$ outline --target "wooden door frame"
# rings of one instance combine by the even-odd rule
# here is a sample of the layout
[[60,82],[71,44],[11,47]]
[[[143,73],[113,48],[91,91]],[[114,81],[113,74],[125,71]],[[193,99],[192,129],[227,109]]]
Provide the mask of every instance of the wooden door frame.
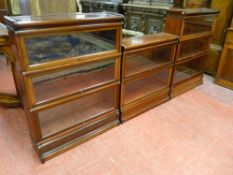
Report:
[[0,106],[9,107],[18,107],[22,105],[18,94],[18,89],[16,85],[15,77],[13,69],[14,61],[12,51],[10,45],[8,36],[3,35],[1,36],[0,34],[0,53],[3,54],[6,58],[8,63],[10,64],[14,81],[16,87],[16,91],[17,93],[15,95],[11,94],[3,93],[5,92],[0,92]]

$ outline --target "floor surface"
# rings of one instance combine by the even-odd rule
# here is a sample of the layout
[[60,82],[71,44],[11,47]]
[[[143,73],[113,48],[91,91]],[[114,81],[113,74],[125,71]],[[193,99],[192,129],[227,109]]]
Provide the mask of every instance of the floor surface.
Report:
[[15,109],[6,109],[0,108],[0,175],[103,175],[233,175],[233,91],[224,88],[213,84],[211,77],[206,76],[204,85],[190,91],[133,119],[128,122],[105,133],[45,163],[41,164],[32,147],[23,110],[19,108]]

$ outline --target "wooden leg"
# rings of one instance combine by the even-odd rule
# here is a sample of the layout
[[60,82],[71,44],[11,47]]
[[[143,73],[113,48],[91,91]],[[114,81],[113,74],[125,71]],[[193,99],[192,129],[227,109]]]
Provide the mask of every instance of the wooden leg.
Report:
[[[0,106],[9,107],[17,107],[22,106],[21,100],[20,99],[17,95],[18,94],[18,89],[15,83],[15,84],[17,91],[16,95],[9,94],[8,94],[1,92],[0,93]],[[6,56],[7,61],[5,62],[7,62],[6,66],[9,66],[9,64],[12,68],[14,61],[12,51],[8,42],[8,40],[3,37],[2,39],[0,36],[0,53],[1,53]],[[15,78],[14,73],[12,70],[13,77],[15,82]]]

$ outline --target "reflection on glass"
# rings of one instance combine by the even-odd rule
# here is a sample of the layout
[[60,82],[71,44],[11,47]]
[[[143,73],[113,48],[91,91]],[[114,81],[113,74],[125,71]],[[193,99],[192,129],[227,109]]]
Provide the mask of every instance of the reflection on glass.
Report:
[[173,6],[173,2],[174,4],[173,0],[151,0],[151,4],[154,5],[164,5],[162,6],[167,7],[168,5]]
[[162,32],[164,31],[164,18],[162,17],[157,17],[156,19],[154,15],[152,18],[148,20],[148,22],[146,30],[146,32],[144,33],[151,34]]
[[233,49],[228,49],[225,57],[225,61],[221,75],[221,79],[227,80],[228,81],[233,82]]
[[185,35],[194,34],[198,33],[211,31],[212,29],[213,24],[214,20],[215,17],[213,16],[209,16],[211,17],[198,17],[185,20],[184,32],[182,33]]
[[174,49],[172,45],[168,45],[170,46],[166,46],[160,47],[150,51],[145,51],[129,55],[126,56],[126,76],[130,76],[144,71],[149,70],[153,68],[158,67],[164,64],[167,64],[172,62],[173,50]]
[[150,0],[131,0],[130,2],[134,4],[150,4]]
[[64,95],[71,93],[75,91],[83,90],[92,87],[97,86],[101,84],[106,83],[110,81],[115,80],[115,59],[109,59],[102,61],[96,62],[89,64],[69,68],[55,72],[47,73],[47,74],[34,77],[32,79],[36,101],[37,102],[56,97]]
[[48,136],[55,133],[71,127],[81,123],[88,120],[96,117],[97,116],[110,111],[114,109],[114,88],[109,88],[85,97],[63,104],[41,112],[40,111],[38,115],[39,117],[39,121],[41,128],[43,138],[44,137]]
[[61,35],[43,36],[30,38],[26,39],[26,43],[28,52],[29,65],[37,64],[52,61],[68,58],[77,57],[79,56],[108,51],[115,49],[115,44],[116,40],[115,35],[115,30],[109,30],[111,31],[88,32],[73,33],[65,35]]
[[[55,14],[38,16],[35,15],[31,16],[11,16],[10,18],[14,21],[19,24],[21,23],[25,23],[42,22],[53,21],[70,20],[77,19],[81,21],[82,20],[96,20],[105,18],[106,19],[114,17],[117,15],[106,12],[92,13],[64,13],[64,12],[59,14],[53,15]],[[21,1],[30,1],[28,0],[18,0],[18,2]],[[15,1],[17,0],[12,0]]]
[[174,83],[177,83],[183,80],[190,78],[198,73],[200,73],[202,71],[203,67],[204,57],[203,57],[196,59],[180,65],[176,66],[175,71]]
[[183,57],[192,55],[193,54],[197,54],[207,50],[208,48],[208,44],[209,38],[200,38],[196,39],[190,40],[182,42],[181,42],[180,46],[180,50],[178,55],[178,59]]
[[137,99],[143,96],[159,90],[169,85],[169,70],[162,70],[164,71],[156,72],[144,78],[139,79],[127,82],[126,84],[124,100],[124,103],[128,103],[129,102]]

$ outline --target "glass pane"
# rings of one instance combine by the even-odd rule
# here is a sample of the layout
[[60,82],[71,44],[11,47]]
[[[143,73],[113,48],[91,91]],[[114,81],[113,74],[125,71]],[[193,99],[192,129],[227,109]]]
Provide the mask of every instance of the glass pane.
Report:
[[164,17],[156,16],[148,16],[148,22],[146,24],[145,34],[152,34],[162,32],[164,31]]
[[165,6],[165,7],[169,5],[170,6],[174,5],[173,4],[173,0],[151,0],[151,4],[154,5],[158,5]]
[[204,37],[206,38],[201,38],[185,41],[180,43],[180,49],[178,55],[178,59],[182,59],[182,57],[184,57],[189,56],[193,54],[197,54],[207,50],[208,48],[209,37]]
[[124,103],[126,103],[141,97],[143,96],[159,90],[169,85],[169,69],[154,73],[146,77],[139,79],[127,82],[125,86],[126,86],[125,90]]
[[96,117],[96,116],[110,111],[114,109],[114,88],[109,88],[91,95],[60,105],[46,110],[38,113],[40,126],[41,126],[42,136],[45,137],[47,136],[63,130],[69,128],[85,121]]
[[32,79],[36,101],[37,102],[56,97],[65,95],[73,92],[82,90],[102,84],[110,81],[115,80],[115,59],[111,59],[98,62],[92,63],[65,69],[56,72],[52,72],[47,74],[34,77]]
[[174,83],[176,83],[183,80],[190,78],[196,74],[201,72],[203,68],[204,57],[203,57],[196,59],[182,64],[177,66],[176,65],[175,72]]
[[142,23],[141,16],[137,14],[132,13],[130,14],[129,15],[129,23],[127,24],[128,26],[126,27],[130,30],[136,31],[143,32],[142,30],[141,23]]
[[115,36],[116,32],[114,29],[109,31],[89,32],[73,33],[65,35],[61,35],[43,36],[30,38],[26,39],[26,43],[28,52],[29,65],[37,64],[52,61],[68,58],[76,57],[84,55],[92,54],[101,52],[108,51],[115,49],[115,45],[116,40]]
[[173,45],[169,45],[167,46],[159,47],[152,50],[148,50],[129,55],[126,55],[126,76],[130,76],[144,71],[149,70],[153,68],[158,67],[162,65],[167,64],[172,62],[173,50],[174,50]]
[[228,81],[233,82],[233,49],[228,49],[225,57],[225,62],[222,70],[221,77],[223,79]]
[[213,21],[214,23],[215,16],[206,16],[208,17],[201,16],[203,17],[190,18],[185,20],[184,29],[183,35],[186,35],[200,33],[205,32],[212,31]]
[[[15,25],[27,24],[31,24],[43,22],[48,22],[52,21],[54,23],[58,22],[56,21],[66,20],[70,21],[71,20],[85,21],[86,23],[87,19],[89,21],[95,20],[99,22],[101,19],[101,21],[104,19],[112,19],[114,16],[116,19],[116,16],[117,15],[106,12],[102,12],[98,13],[72,13],[66,14],[68,13],[62,13],[54,15],[54,14],[49,15],[45,15],[37,16],[36,15],[32,16],[12,16],[9,18],[13,21]],[[19,0],[16,2],[23,1],[27,1],[25,0]]]
[[145,4],[149,5],[150,4],[150,0],[131,0],[130,2],[134,4]]

